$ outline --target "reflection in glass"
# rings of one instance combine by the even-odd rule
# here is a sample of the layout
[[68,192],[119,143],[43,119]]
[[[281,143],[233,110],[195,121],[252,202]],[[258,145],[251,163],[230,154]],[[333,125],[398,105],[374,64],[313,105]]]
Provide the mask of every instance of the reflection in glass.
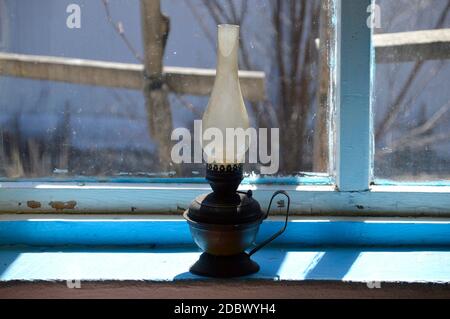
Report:
[[[170,19],[170,30],[164,53],[163,64],[167,66],[214,69],[216,64],[216,25],[223,23],[237,24],[241,26],[239,66],[243,70],[264,71],[266,78],[266,96],[258,102],[246,101],[251,124],[255,127],[280,128],[280,175],[296,175],[302,172],[329,172],[328,145],[329,108],[333,100],[333,76],[330,67],[334,52],[333,1],[264,0],[260,1],[196,0],[177,1],[161,0],[162,10]],[[141,90],[84,85],[4,76],[0,75],[0,176],[10,179],[22,178],[125,177],[178,177],[201,176],[202,164],[176,165],[163,165],[161,151],[169,149],[170,137],[165,141],[158,136],[161,132],[150,128],[158,117],[147,107]],[[67,8],[72,2],[68,0],[54,1],[0,0],[0,52],[85,59],[114,62],[142,64],[144,56],[142,43],[140,1],[110,0],[79,0],[82,20],[80,29],[67,27]],[[166,128],[186,127],[193,132],[192,122],[202,116],[209,96],[182,95],[171,92],[169,86],[167,93],[170,107],[165,109],[169,119]],[[250,165],[246,171],[259,173],[259,165]]]
[[[419,51],[415,46],[405,47],[388,56],[376,48],[376,70],[374,99],[375,131],[375,178],[408,182],[450,180],[450,92],[449,88],[450,74],[450,64],[447,44]],[[404,0],[400,1],[378,0],[381,16],[379,28],[374,29],[374,42],[391,33],[404,32],[399,39],[409,39],[413,42],[441,36],[450,29],[450,0]],[[433,33],[409,33],[423,30],[433,31]]]

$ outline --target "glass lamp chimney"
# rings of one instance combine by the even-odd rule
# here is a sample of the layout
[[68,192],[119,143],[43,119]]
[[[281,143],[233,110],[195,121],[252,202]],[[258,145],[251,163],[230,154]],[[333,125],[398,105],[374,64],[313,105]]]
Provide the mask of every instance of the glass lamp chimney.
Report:
[[214,139],[223,138],[220,144],[214,143],[215,147],[210,147],[204,141],[202,145],[205,152],[207,162],[227,165],[241,163],[245,162],[245,154],[249,147],[250,142],[246,138],[245,143],[237,143],[230,141],[230,137],[234,138],[234,134],[226,134],[234,132],[237,129],[247,130],[249,127],[249,121],[240,86],[238,74],[239,26],[224,24],[218,26],[218,38],[217,59],[216,78],[207,108],[203,116],[202,126],[204,139],[213,139],[211,135],[205,133],[208,129],[212,128],[216,133],[221,132],[218,136],[210,130],[214,135]]

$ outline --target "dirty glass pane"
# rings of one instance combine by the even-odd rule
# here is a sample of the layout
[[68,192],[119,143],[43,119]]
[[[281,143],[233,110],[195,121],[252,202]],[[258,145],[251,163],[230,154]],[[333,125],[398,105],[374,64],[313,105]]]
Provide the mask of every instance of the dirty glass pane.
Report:
[[[170,131],[181,126],[193,130],[193,120],[201,118],[208,101],[208,96],[174,94],[169,86],[162,86],[167,94],[168,107],[156,114],[146,104],[145,96],[141,90],[128,88],[95,86],[68,81],[47,80],[5,75],[5,60],[0,60],[0,178],[9,180],[36,178],[47,179],[52,178],[69,179],[90,177],[103,180],[163,177],[202,177],[203,164],[173,164],[170,159],[170,151],[175,142],[170,140]],[[328,172],[328,145],[329,107],[332,103],[332,88],[333,76],[328,67],[334,53],[334,30],[329,23],[333,14],[332,1],[282,1],[264,0],[240,1],[161,0],[162,11],[170,18],[170,27],[163,58],[163,65],[190,68],[214,68],[216,61],[216,25],[222,23],[241,24],[241,40],[240,69],[265,72],[265,91],[258,102],[245,101],[254,128],[280,128],[279,168],[275,176],[297,175],[301,172]],[[43,0],[39,1],[17,0],[0,0],[0,53],[83,59],[123,63],[142,64],[145,57],[142,42],[140,0]],[[259,164],[247,166],[247,172],[259,173]]]
[[[449,88],[450,74],[449,46],[448,42],[450,23],[450,0],[402,0],[398,1],[376,0],[379,19],[372,20],[378,23],[374,28],[374,41],[376,49],[376,65],[374,98],[375,132],[375,177],[379,180],[390,180],[404,182],[417,182],[450,180],[450,92]],[[394,46],[393,37],[388,38],[389,34],[395,37],[395,41],[404,43],[395,49],[385,47],[387,42]],[[418,46],[417,43],[430,41],[435,38],[430,44]],[[446,42],[437,43],[443,38],[447,38]]]

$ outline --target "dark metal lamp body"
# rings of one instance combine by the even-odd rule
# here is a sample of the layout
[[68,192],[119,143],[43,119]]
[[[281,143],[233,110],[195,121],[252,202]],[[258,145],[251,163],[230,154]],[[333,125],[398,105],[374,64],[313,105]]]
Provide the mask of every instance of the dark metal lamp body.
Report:
[[[248,275],[259,271],[259,266],[249,258],[255,252],[274,239],[283,232],[286,226],[276,234],[256,247],[249,254],[244,251],[254,243],[261,223],[268,216],[261,209],[259,204],[252,196],[252,191],[238,193],[237,189],[243,177],[243,164],[222,165],[216,164],[207,164],[206,177],[214,192],[198,196],[191,204],[189,208],[183,215],[188,222],[193,239],[200,248],[204,252],[196,263],[189,269],[193,274],[212,277],[232,277]],[[280,192],[287,196],[286,192],[280,191],[275,193],[272,199]]]

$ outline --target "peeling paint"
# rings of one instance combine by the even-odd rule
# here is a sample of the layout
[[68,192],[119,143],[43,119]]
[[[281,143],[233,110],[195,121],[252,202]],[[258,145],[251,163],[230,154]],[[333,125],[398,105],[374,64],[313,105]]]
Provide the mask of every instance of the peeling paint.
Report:
[[75,201],[69,201],[65,202],[59,201],[53,201],[48,204],[52,207],[52,208],[58,211],[60,211],[66,209],[74,209],[77,204],[77,202]]
[[[32,201],[27,201],[27,206],[30,208],[34,209],[39,208],[41,207],[41,203],[40,202],[31,200]],[[19,203],[19,207],[21,204],[22,203]]]

